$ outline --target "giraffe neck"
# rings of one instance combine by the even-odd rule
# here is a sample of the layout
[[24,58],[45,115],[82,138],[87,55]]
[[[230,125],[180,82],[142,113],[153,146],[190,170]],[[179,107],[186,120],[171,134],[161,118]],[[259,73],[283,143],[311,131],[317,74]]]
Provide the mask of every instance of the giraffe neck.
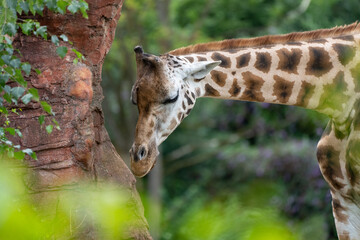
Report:
[[281,104],[294,105],[318,111],[324,113],[340,122],[345,120],[350,113],[357,94],[360,90],[360,54],[359,49],[360,34],[347,36],[314,40],[306,42],[301,41],[263,46],[197,53],[182,56],[191,62],[221,60],[221,64],[203,79],[191,82],[192,88],[196,90],[198,97],[209,97]]

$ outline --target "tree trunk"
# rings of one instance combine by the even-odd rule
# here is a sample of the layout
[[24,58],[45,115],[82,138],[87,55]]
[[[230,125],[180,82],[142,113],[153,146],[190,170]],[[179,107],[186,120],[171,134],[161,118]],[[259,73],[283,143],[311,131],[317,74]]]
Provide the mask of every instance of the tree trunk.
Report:
[[[38,161],[29,161],[32,177],[26,182],[37,200],[51,195],[63,186],[75,185],[80,181],[111,182],[122,186],[131,192],[131,202],[130,206],[135,216],[138,216],[140,228],[130,234],[136,239],[151,239],[149,234],[146,220],[143,215],[143,207],[135,186],[136,180],[114,148],[104,127],[104,118],[101,105],[103,98],[101,84],[101,71],[103,62],[113,40],[123,1],[119,0],[87,0],[89,7],[89,19],[85,19],[79,14],[73,14],[60,15],[44,10],[44,17],[36,16],[42,25],[48,26],[49,33],[58,35],[65,34],[73,43],[73,47],[84,54],[86,59],[83,63],[75,65],[72,62],[75,56],[74,52],[69,51],[63,60],[56,55],[56,46],[50,42],[36,37],[30,37],[20,34],[14,39],[15,47],[19,49],[22,55],[23,61],[27,61],[35,68],[40,69],[42,73],[38,76],[34,71],[27,80],[30,86],[38,89],[41,100],[46,100],[52,107],[55,114],[55,119],[59,122],[61,129],[49,134],[38,124],[38,117],[44,113],[38,103],[31,103],[24,108],[19,116],[12,116],[11,120],[13,124],[21,128],[24,137],[20,141],[22,147],[33,149],[37,153]],[[45,119],[45,125],[50,123],[52,117],[48,116]],[[68,43],[61,42],[61,45],[71,47]]]

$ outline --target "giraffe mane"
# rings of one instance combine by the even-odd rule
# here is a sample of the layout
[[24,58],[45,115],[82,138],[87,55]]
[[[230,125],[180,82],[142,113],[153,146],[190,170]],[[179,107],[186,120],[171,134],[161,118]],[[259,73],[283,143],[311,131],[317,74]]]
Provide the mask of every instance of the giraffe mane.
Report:
[[173,50],[169,52],[169,54],[176,55],[184,55],[194,53],[206,52],[211,51],[219,51],[223,50],[250,47],[254,47],[268,45],[291,42],[302,41],[308,41],[320,39],[330,37],[337,37],[360,33],[360,25],[357,21],[349,25],[345,25],[328,29],[322,29],[310,31],[290,33],[286,34],[278,35],[271,35],[259,37],[250,38],[230,39],[221,41],[217,41],[208,43],[202,43],[188,46]]

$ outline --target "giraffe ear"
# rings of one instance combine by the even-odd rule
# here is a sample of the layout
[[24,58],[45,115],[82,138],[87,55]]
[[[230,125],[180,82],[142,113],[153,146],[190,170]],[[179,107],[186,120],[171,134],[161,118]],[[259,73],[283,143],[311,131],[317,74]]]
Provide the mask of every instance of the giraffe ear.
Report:
[[194,63],[191,65],[190,74],[192,76],[196,79],[201,79],[205,77],[208,74],[217,66],[222,62],[220,61],[202,61]]

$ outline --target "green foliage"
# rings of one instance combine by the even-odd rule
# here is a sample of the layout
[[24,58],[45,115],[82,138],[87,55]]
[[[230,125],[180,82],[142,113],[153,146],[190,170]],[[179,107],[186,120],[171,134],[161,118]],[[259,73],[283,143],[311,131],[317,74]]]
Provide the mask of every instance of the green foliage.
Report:
[[[196,204],[202,212],[202,206],[220,196],[235,199],[239,195],[245,196],[239,200],[240,207],[253,209],[255,205],[247,206],[248,202],[260,202],[271,205],[276,219],[287,221],[287,227],[295,222],[296,227],[289,230],[299,233],[299,239],[336,239],[328,189],[320,174],[315,155],[316,142],[320,137],[328,119],[315,112],[294,107],[207,99],[199,99],[191,114],[161,146],[164,169],[162,196],[164,212],[161,239],[176,239],[173,234],[180,234],[181,225],[186,223],[185,216],[190,205]],[[359,20],[360,1],[354,0],[310,0],[308,7],[303,0],[248,0],[244,1],[230,0],[174,0],[170,1],[154,0],[132,0],[125,2],[112,48],[105,61],[102,74],[105,97],[104,109],[110,136],[122,155],[126,156],[131,145],[137,117],[137,109],[129,102],[131,87],[137,76],[133,48],[137,45],[142,45],[145,51],[155,54],[162,54],[175,48],[197,43],[228,38],[248,37],[327,28],[351,23]],[[262,193],[254,181],[260,179],[280,187],[274,194],[284,199],[282,204],[272,205],[263,201],[268,195]],[[257,191],[252,192],[246,187],[239,186],[256,186]],[[196,215],[196,209],[191,209],[187,219],[191,219],[192,214]],[[229,203],[222,199],[216,203],[225,206]],[[146,191],[145,186],[149,182],[145,179],[143,184],[138,184]],[[178,223],[176,219],[185,219]]]
[[[104,185],[101,187],[87,184],[82,184],[70,190],[57,189],[63,193],[53,200],[42,200],[35,202],[33,198],[37,195],[29,195],[29,189],[24,185],[22,177],[26,174],[25,167],[14,161],[1,158],[0,163],[0,239],[25,239],[29,240],[48,239],[77,239],[80,233],[87,231],[93,225],[97,226],[97,230],[96,234],[99,239],[122,239],[126,237],[125,232],[132,223],[136,220],[134,215],[129,209],[129,193],[117,187],[109,185]],[[20,159],[22,153],[17,152],[20,154],[15,153],[15,157]]]
[[[27,154],[36,160],[36,154],[25,149],[19,150],[19,146],[14,146],[12,142],[7,137],[6,133],[14,136],[15,131],[19,137],[23,137],[19,129],[7,127],[10,125],[9,114],[19,114],[15,111],[20,109],[21,102],[25,105],[29,104],[31,101],[40,102],[43,109],[49,115],[54,116],[51,106],[46,101],[40,101],[39,95],[37,90],[33,88],[29,88],[25,77],[29,77],[33,69],[36,74],[41,74],[40,70],[32,68],[28,62],[21,62],[21,53],[13,47],[13,39],[19,31],[26,35],[33,35],[47,40],[49,34],[46,26],[42,26],[39,22],[33,19],[23,19],[22,15],[30,14],[35,15],[37,14],[42,15],[45,7],[56,13],[65,14],[67,10],[73,14],[80,12],[84,18],[88,18],[86,11],[89,5],[83,0],[19,0],[0,0],[0,90],[1,94],[0,103],[0,115],[5,118],[5,124],[0,127],[0,154],[7,153],[8,156],[12,156],[18,159],[22,159]],[[60,46],[60,40],[56,35],[52,35],[51,40],[57,47],[56,52],[63,59],[69,50],[66,46]],[[75,64],[84,59],[83,55],[75,49],[72,49],[76,56],[74,60]],[[62,41],[72,44],[63,33],[60,37]],[[54,125],[50,124],[45,127],[48,133],[52,132]],[[40,116],[39,123],[44,124],[44,117]],[[59,125],[54,118],[52,121],[59,130]],[[17,106],[9,111],[9,106]]]

